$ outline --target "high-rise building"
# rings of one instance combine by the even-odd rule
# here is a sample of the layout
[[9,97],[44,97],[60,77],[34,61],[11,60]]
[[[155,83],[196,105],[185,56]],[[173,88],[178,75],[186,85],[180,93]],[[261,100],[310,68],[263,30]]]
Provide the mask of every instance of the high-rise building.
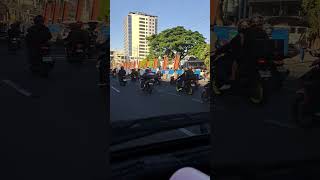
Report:
[[157,33],[158,23],[158,18],[159,17],[139,12],[130,12],[126,18],[125,17],[124,28],[125,35],[124,40],[124,44],[125,54],[127,59],[142,59],[146,57],[149,50],[148,43],[146,39],[147,37]]

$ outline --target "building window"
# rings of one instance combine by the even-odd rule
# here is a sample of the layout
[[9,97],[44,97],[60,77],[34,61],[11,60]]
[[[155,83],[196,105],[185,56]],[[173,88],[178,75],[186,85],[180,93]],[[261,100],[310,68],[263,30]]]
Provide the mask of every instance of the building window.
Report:
[[139,28],[139,30],[145,30],[145,28]]

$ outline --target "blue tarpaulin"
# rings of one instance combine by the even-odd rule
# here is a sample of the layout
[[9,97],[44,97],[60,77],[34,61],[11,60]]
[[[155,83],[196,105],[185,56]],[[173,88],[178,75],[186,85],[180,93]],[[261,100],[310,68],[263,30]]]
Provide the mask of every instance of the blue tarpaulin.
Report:
[[[216,33],[218,40],[218,41],[222,42],[221,41],[225,43],[225,42],[229,42],[233,37],[237,35],[237,29],[236,27],[220,26],[215,26],[214,28],[214,32]],[[288,29],[282,28],[274,28],[274,29],[272,33],[272,39],[280,39],[284,40],[284,55],[287,55],[288,53],[288,49],[289,33]]]

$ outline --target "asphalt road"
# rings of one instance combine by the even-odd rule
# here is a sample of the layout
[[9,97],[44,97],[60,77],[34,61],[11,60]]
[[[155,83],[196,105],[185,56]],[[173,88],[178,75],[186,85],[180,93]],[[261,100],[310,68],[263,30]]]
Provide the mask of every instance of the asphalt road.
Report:
[[213,136],[213,159],[215,167],[222,167],[226,165],[234,165],[240,163],[244,164],[247,163],[253,165],[260,163],[275,163],[280,161],[293,160],[306,160],[320,157],[320,149],[318,145],[320,134],[319,130],[320,126],[316,125],[312,128],[306,129],[296,126],[292,121],[290,115],[290,103],[293,101],[298,81],[295,77],[288,79],[280,92],[273,92],[268,101],[264,106],[255,106],[247,102],[246,98],[233,96],[218,97],[215,102],[215,107],[212,132]]
[[[175,86],[170,85],[168,82],[163,81],[160,86],[155,86],[154,90],[151,95],[146,93],[141,90],[139,85],[139,81],[133,82],[130,80],[128,81],[126,86],[120,86],[117,78],[110,78],[110,106],[111,110],[110,115],[110,120],[114,121],[136,119],[150,117],[154,117],[162,115],[173,114],[203,112],[209,112],[209,103],[203,103],[200,96],[202,88],[201,87],[196,91],[191,96],[181,92],[181,93],[176,92]],[[120,111],[124,113],[118,113],[120,109]]]
[[[110,78],[110,119],[111,123],[116,121],[140,119],[150,117],[155,117],[163,115],[191,113],[206,112],[210,111],[209,103],[203,103],[200,97],[202,86],[190,96],[184,93],[180,93],[176,92],[175,86],[170,85],[169,82],[163,81],[160,86],[155,86],[152,94],[148,94],[142,91],[139,86],[139,81],[133,82],[129,79],[126,86],[120,86],[119,82],[117,78]],[[192,136],[201,133],[199,126],[194,126],[192,127],[182,128],[162,133],[158,133],[144,138],[135,140],[124,144],[118,147],[113,147],[114,149],[145,144]]]
[[52,55],[56,60],[56,64],[48,79],[43,78],[32,75],[28,70],[26,55],[25,51],[22,49],[15,55],[8,54],[5,44],[0,43],[0,86],[1,128],[0,132],[2,141],[1,142],[1,162],[5,165],[6,169],[2,169],[2,179],[89,179],[102,178],[106,176],[106,155],[104,151],[106,144],[106,117],[107,89],[98,87],[98,74],[96,70],[94,61],[88,61],[81,65],[69,64],[65,61],[63,48],[59,47],[53,47]]

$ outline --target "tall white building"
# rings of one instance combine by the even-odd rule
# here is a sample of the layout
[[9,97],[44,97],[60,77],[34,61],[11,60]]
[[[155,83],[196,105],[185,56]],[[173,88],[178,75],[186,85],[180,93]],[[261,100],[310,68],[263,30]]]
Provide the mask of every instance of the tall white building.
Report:
[[125,54],[128,60],[129,59],[142,59],[146,57],[149,49],[148,44],[146,37],[150,36],[154,34],[157,34],[158,22],[158,18],[159,17],[139,12],[130,12],[126,18],[125,17],[124,28],[125,35],[124,40],[124,44]]

